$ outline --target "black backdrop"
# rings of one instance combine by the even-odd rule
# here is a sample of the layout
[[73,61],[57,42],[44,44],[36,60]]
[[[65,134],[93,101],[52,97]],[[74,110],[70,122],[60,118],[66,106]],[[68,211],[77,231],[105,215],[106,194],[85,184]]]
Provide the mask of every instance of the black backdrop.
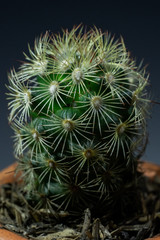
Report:
[[[151,95],[152,99],[160,102],[160,19],[159,6],[152,1],[152,6],[149,0],[144,6],[143,1],[135,2],[137,1],[94,1],[87,1],[83,2],[77,1],[72,2],[68,1],[62,1],[47,0],[43,1],[32,1],[32,3],[22,0],[20,4],[16,1],[1,3],[0,10],[0,80],[1,84],[0,103],[0,169],[6,166],[14,161],[12,141],[11,137],[13,133],[8,124],[7,117],[8,113],[6,95],[7,73],[13,66],[17,68],[19,64],[19,60],[24,60],[23,51],[27,53],[27,44],[33,45],[35,37],[48,30],[55,33],[59,31],[63,28],[71,29],[73,25],[82,23],[89,28],[95,25],[103,31],[109,30],[117,38],[122,35],[128,50],[131,52],[132,56],[137,58],[137,62],[144,58],[144,63],[148,65],[148,70],[150,73]],[[160,133],[160,105],[155,104],[152,110],[152,117],[149,121],[148,127],[149,135],[149,141],[147,149],[143,159],[154,162],[160,163],[159,155],[160,143],[159,139]]]

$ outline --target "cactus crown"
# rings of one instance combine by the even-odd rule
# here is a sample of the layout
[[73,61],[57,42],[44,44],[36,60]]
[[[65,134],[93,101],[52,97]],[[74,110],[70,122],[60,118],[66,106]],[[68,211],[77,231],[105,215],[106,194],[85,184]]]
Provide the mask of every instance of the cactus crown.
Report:
[[95,28],[83,33],[83,27],[78,26],[69,31],[64,29],[62,34],[52,35],[48,33],[35,40],[34,49],[29,46],[29,55],[25,55],[26,61],[22,64],[17,72],[13,69],[9,75],[8,95],[10,112],[9,121],[15,133],[14,137],[15,145],[15,155],[19,160],[19,168],[23,170],[24,188],[27,193],[27,198],[32,199],[37,203],[37,208],[48,204],[49,208],[60,209],[77,212],[88,207],[96,209],[101,204],[108,209],[120,200],[119,195],[122,189],[128,189],[128,182],[135,186],[137,160],[144,149],[146,136],[146,119],[148,103],[146,87],[148,83],[148,76],[144,68],[140,66],[137,67],[135,62],[127,51],[123,39],[115,41],[111,35]]

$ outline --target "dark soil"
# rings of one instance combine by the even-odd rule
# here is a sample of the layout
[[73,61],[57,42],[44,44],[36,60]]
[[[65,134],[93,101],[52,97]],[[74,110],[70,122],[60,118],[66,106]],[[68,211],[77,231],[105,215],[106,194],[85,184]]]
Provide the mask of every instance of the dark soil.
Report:
[[134,214],[134,217],[126,218],[123,220],[117,220],[120,213],[117,210],[117,217],[109,218],[105,215],[99,218],[92,217],[92,212],[88,209],[78,217],[73,216],[67,212],[49,212],[44,209],[35,210],[26,200],[23,195],[23,193],[16,184],[9,184],[3,185],[0,189],[0,222],[4,228],[15,232],[29,239],[46,240],[54,240],[59,239],[67,240],[71,239],[80,240],[114,240],[112,239],[121,240],[142,240],[160,233],[160,179],[158,178],[152,181],[145,177],[142,177],[139,186],[138,190],[141,196],[141,211]]

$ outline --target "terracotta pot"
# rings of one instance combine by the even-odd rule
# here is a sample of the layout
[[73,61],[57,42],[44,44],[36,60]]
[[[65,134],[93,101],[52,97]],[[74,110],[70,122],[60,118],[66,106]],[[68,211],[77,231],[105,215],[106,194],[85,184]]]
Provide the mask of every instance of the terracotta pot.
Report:
[[[148,177],[152,180],[153,180],[157,177],[160,177],[160,166],[152,163],[147,162],[143,162],[139,164],[139,171],[142,171],[144,175]],[[11,183],[17,181],[19,175],[14,176],[14,172],[17,165],[17,163],[14,163],[0,172],[0,185],[7,183]],[[0,240],[27,240],[27,239],[17,234],[7,230],[3,229],[3,226],[0,225]],[[154,237],[146,239],[144,240],[160,240],[160,234],[159,234]]]
[[[19,175],[20,174],[15,175],[14,172],[15,174],[15,169],[17,165],[17,163],[13,163],[13,164],[4,169],[0,172],[0,185],[8,183],[10,183],[14,182],[18,179]],[[27,239],[15,233],[2,228],[1,224],[0,226],[0,240],[25,240]]]
[[17,165],[16,161],[15,163],[14,163],[1,171],[0,174],[0,185],[7,183],[15,182],[16,178],[17,180],[17,174],[15,177],[15,169]]

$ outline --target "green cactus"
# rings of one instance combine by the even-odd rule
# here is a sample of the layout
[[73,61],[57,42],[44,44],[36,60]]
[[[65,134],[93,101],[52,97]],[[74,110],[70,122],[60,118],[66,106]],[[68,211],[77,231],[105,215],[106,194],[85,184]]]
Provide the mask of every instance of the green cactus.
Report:
[[133,190],[136,188],[137,176],[137,160],[145,149],[147,135],[146,130],[149,100],[146,88],[148,84],[148,77],[144,67],[136,66],[135,60],[131,59],[130,55],[126,48],[122,38],[116,41],[107,33],[103,33],[95,27],[87,32],[78,26],[69,31],[64,29],[62,34],[54,35],[46,34],[35,40],[34,50],[29,45],[29,55],[25,55],[26,61],[20,67],[17,72],[13,69],[9,75],[8,95],[10,112],[9,121],[15,133],[14,138],[15,155],[19,162],[19,169],[23,171],[24,190],[28,201],[32,200],[37,208],[46,207],[51,211],[66,210],[73,213],[77,213],[88,207],[96,212],[102,209],[108,211],[112,211],[124,201],[126,206],[134,201],[137,196]]

